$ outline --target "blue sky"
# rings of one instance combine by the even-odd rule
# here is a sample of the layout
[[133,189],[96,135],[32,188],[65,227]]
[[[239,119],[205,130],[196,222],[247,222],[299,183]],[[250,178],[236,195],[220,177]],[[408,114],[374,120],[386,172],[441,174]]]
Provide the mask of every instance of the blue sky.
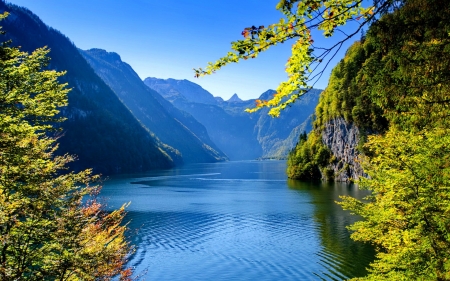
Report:
[[[225,1],[209,0],[81,0],[9,0],[9,2],[29,9],[42,19],[46,24],[60,31],[67,36],[81,49],[99,48],[118,53],[124,61],[131,65],[142,79],[147,77],[187,79],[200,85],[214,95],[229,99],[235,92],[243,99],[257,98],[260,94],[269,89],[275,89],[280,82],[284,81],[287,77],[284,71],[286,61],[289,58],[291,43],[285,43],[270,50],[253,60],[249,60],[227,66],[216,74],[198,79],[194,77],[193,68],[204,67],[210,61],[214,61],[230,50],[230,42],[242,38],[241,32],[245,27],[255,25],[268,25],[278,20],[282,14],[275,9],[278,0],[229,0]],[[314,34],[314,40],[321,45],[326,46],[332,43],[336,39],[324,39]],[[330,66],[323,78],[316,84],[316,88],[326,88]],[[345,54],[346,46],[331,64],[332,67]]]

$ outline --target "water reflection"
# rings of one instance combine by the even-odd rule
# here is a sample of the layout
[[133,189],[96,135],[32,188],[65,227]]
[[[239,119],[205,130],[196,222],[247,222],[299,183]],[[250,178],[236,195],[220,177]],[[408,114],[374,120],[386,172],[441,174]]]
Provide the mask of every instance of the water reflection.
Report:
[[374,255],[374,251],[372,246],[349,239],[350,231],[345,227],[357,221],[358,217],[351,215],[333,202],[340,201],[339,196],[346,195],[361,199],[370,193],[365,190],[360,190],[356,185],[340,183],[306,182],[302,182],[294,180],[288,180],[288,185],[290,189],[300,191],[306,191],[312,198],[312,202],[314,205],[314,218],[317,223],[323,249],[317,253],[320,258],[320,262],[325,264],[328,269],[333,272],[335,276],[330,276],[325,272],[322,273],[333,279],[339,278],[344,279],[351,277],[355,277],[364,276],[367,272],[366,268],[373,259]]

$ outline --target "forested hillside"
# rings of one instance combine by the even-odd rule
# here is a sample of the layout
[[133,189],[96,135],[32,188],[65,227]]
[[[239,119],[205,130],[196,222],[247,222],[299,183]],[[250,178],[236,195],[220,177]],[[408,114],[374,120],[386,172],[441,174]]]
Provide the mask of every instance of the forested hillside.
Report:
[[59,132],[60,154],[69,153],[77,155],[79,159],[72,165],[78,169],[92,167],[95,171],[108,174],[112,173],[138,171],[159,168],[167,168],[182,160],[175,150],[159,141],[154,135],[143,127],[120,101],[114,93],[95,73],[70,40],[59,32],[44,24],[38,17],[28,10],[0,1],[0,11],[7,11],[11,14],[3,23],[3,30],[7,31],[5,39],[12,38],[13,45],[20,46],[25,51],[31,51],[39,47],[48,46],[50,61],[49,68],[68,72],[61,78],[61,82],[67,82],[72,90],[69,94],[69,106],[62,110],[62,115],[68,118],[63,125],[63,131]]
[[349,227],[353,232],[351,237],[355,240],[372,243],[377,247],[376,259],[371,265],[368,276],[356,280],[449,280],[449,207],[450,164],[450,2],[445,0],[410,0],[398,1],[399,5],[372,25],[364,38],[349,49],[346,56],[334,69],[327,88],[316,109],[316,119],[313,130],[308,137],[304,136],[289,156],[288,173],[290,177],[300,179],[355,180],[359,175],[361,187],[371,190],[372,194],[363,200],[343,195],[340,205],[363,218]]
[[373,50],[364,39],[363,43],[358,41],[349,48],[345,56],[332,71],[328,85],[320,97],[319,102],[315,110],[314,129],[307,138],[302,138],[294,150],[290,153],[288,161],[288,177],[299,179],[317,179],[350,181],[356,179],[364,173],[356,159],[359,154],[364,151],[363,145],[368,134],[381,133],[386,130],[388,125],[387,120],[382,113],[382,109],[372,101],[366,88],[358,75],[365,61]]
[[[389,124],[405,128],[412,127],[422,129],[435,124],[446,124],[447,93],[444,89],[448,83],[448,66],[441,59],[446,57],[448,51],[445,43],[447,32],[444,23],[445,14],[440,18],[426,15],[424,9],[421,20],[413,22],[404,14],[389,15],[383,20],[372,26],[366,35],[349,49],[344,59],[333,69],[328,86],[321,97],[315,113],[314,131],[291,152],[289,159],[288,175],[292,178],[305,179],[353,180],[364,174],[357,155],[370,153],[364,145],[369,134],[382,134],[389,128]],[[417,5],[421,9],[425,2],[416,1],[410,6]],[[396,21],[398,26],[391,25],[386,18]],[[399,26],[404,26],[406,30],[400,31]]]

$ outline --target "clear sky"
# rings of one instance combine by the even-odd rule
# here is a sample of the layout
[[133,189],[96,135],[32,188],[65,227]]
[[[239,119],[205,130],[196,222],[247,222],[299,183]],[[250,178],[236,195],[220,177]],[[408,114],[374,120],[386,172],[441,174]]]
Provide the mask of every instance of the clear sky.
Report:
[[[99,48],[118,53],[124,61],[131,65],[142,79],[148,77],[186,79],[199,84],[214,95],[229,99],[235,92],[243,99],[256,98],[268,89],[274,89],[288,77],[284,71],[286,61],[289,58],[291,43],[285,43],[270,50],[253,60],[249,60],[227,66],[213,75],[197,79],[192,69],[206,66],[207,62],[216,60],[230,50],[230,42],[242,38],[241,32],[245,27],[255,25],[268,25],[277,21],[282,15],[274,8],[279,0],[228,0],[224,1],[212,0],[33,0],[9,0],[8,2],[27,8],[37,15],[48,25],[60,31],[68,37],[81,49]],[[323,77],[314,87],[323,89],[326,87],[331,66]],[[332,43],[331,39],[323,39],[314,35],[314,40],[324,46]],[[346,46],[331,64],[333,67],[345,52]]]

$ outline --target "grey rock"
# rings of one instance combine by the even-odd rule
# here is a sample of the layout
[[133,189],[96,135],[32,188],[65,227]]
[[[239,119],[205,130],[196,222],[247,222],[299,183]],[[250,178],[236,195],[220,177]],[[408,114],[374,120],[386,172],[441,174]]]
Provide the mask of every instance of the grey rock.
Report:
[[360,154],[357,149],[357,147],[360,137],[360,129],[352,123],[348,123],[343,117],[338,117],[331,120],[326,123],[325,128],[322,132],[322,141],[332,152],[335,158],[335,160],[326,168],[334,170],[334,177],[335,181],[346,182],[354,181],[365,175],[358,159]]

